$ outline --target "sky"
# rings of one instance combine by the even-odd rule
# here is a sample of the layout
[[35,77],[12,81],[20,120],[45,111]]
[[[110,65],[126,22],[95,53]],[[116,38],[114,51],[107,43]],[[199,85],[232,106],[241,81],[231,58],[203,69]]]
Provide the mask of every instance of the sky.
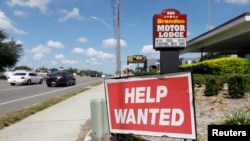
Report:
[[[16,66],[27,66],[34,69],[42,67],[49,68],[76,68],[80,70],[94,70],[113,75],[116,71],[116,32],[115,28],[116,20],[116,0],[0,0],[0,29],[5,31],[10,39],[12,38],[22,45],[24,51]],[[229,20],[246,12],[250,12],[250,0],[120,0],[120,48],[121,71],[126,67],[134,69],[137,64],[130,64],[127,67],[127,56],[138,55],[143,55],[150,59],[160,59],[160,52],[153,49],[153,18],[154,14],[160,14],[163,10],[170,9],[176,9],[182,14],[187,14],[187,41],[211,29],[224,23]],[[182,58],[199,57],[199,54],[189,53],[178,56]]]

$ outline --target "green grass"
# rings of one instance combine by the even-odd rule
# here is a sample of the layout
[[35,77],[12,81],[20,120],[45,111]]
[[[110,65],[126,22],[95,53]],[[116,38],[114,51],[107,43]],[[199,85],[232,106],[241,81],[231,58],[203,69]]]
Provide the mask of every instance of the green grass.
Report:
[[242,110],[238,110],[240,111],[236,111],[231,114],[227,114],[224,119],[223,122],[224,124],[229,125],[250,125],[250,113],[247,112]]
[[[0,117],[0,130],[4,128],[5,127],[10,126],[10,125],[15,123],[29,116],[47,108],[56,104],[69,98],[87,90],[91,88],[83,88],[78,90],[62,95],[64,96],[62,96],[50,99],[40,103],[34,105],[20,110],[8,113]],[[101,84],[104,82],[98,82],[91,85],[92,86],[96,86]]]

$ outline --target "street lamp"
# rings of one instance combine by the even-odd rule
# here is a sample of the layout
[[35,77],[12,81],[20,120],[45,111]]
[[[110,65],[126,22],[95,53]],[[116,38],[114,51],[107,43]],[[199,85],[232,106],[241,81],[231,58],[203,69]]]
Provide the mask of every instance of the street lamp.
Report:
[[[116,15],[117,13],[116,18],[116,29],[115,27],[116,35],[117,46],[116,51],[116,73],[119,78],[121,75],[121,66],[120,51],[121,46],[120,45],[120,18],[119,13],[120,15],[119,8],[119,0],[117,0],[116,7],[117,5],[116,10],[117,8]],[[104,24],[107,27],[113,31],[114,31],[114,27],[113,29],[111,26],[101,19],[94,16],[90,17],[95,20],[97,20]]]
[[94,16],[92,16],[89,18],[100,21],[102,23],[112,31],[114,31],[114,30],[111,26],[101,19]]

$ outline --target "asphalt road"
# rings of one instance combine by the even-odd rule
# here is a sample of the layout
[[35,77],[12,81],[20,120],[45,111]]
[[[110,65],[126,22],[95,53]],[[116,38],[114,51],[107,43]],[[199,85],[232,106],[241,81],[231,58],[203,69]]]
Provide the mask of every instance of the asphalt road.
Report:
[[103,78],[97,77],[83,77],[77,76],[76,79],[76,85],[67,87],[47,87],[45,80],[42,84],[26,85],[22,85],[12,86],[6,81],[8,80],[0,80],[0,116],[4,114],[18,110],[35,104],[58,96],[63,95],[69,92],[77,90],[82,88],[87,87],[92,84],[103,80]]

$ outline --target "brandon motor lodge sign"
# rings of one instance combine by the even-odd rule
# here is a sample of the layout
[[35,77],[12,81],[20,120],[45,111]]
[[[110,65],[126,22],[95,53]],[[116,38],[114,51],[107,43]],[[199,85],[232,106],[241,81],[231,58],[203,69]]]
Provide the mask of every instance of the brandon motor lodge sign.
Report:
[[155,14],[153,18],[153,46],[155,49],[170,48],[182,48],[186,47],[186,40],[187,28],[187,24],[186,15],[184,14],[179,14],[181,13],[177,10],[173,9],[166,9],[168,10],[163,10],[161,14]]
[[194,113],[191,73],[182,73],[166,75],[155,75],[151,76],[137,77],[114,79],[105,79],[105,89],[107,104],[109,123],[109,128],[111,133],[117,133],[145,135],[160,136],[175,137],[180,138],[195,139],[196,135]]

